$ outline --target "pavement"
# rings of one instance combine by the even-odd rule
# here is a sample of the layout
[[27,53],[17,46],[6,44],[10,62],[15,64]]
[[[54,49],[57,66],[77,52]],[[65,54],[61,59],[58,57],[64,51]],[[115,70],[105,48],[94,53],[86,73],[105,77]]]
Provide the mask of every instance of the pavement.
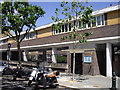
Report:
[[[110,89],[112,86],[112,78],[111,77],[107,77],[100,75],[93,76],[89,75],[76,75],[74,76],[74,80],[72,80],[72,75],[71,74],[61,73],[58,78],[58,82],[60,86],[69,87],[70,88],[77,89],[84,88],[82,89],[86,88],[90,89],[91,87],[92,89],[95,88],[95,90],[98,88],[101,90],[102,89],[103,90],[103,89],[107,90],[111,90]],[[117,76],[116,83],[116,87],[118,87],[118,78]]]

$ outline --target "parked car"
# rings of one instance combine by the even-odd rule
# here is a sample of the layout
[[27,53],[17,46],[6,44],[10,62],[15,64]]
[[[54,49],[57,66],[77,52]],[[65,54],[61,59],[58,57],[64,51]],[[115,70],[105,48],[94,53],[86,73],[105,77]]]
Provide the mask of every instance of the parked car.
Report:
[[0,73],[2,73],[5,68],[6,67],[8,66],[1,61],[0,62]]

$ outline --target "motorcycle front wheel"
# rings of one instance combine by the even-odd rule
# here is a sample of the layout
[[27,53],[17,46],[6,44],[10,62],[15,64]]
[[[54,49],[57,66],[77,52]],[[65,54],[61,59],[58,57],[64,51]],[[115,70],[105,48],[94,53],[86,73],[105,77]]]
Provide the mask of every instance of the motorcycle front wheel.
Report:
[[13,77],[13,81],[16,81],[16,77],[14,75]]
[[43,88],[46,88],[47,82],[46,78],[44,76],[43,81]]

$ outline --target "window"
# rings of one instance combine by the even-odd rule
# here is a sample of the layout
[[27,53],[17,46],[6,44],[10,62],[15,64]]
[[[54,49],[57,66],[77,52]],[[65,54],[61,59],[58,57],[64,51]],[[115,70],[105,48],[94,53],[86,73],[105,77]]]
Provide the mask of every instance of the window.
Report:
[[71,23],[69,23],[69,31],[71,31]]
[[60,25],[58,32],[59,31],[60,34],[61,32],[61,27]]
[[104,20],[105,22],[104,15],[99,15],[101,16],[97,16],[97,22],[96,20],[97,26],[101,25],[105,25]]
[[64,32],[64,25],[62,25],[62,32]]
[[102,21],[102,25],[104,25],[104,20],[105,22],[104,17],[104,15],[101,16]]
[[56,35],[58,32],[58,30],[55,30]]
[[23,36],[22,34],[20,37],[20,41],[23,37]]
[[96,17],[93,17],[92,26],[92,27],[96,26]]
[[101,16],[97,16],[97,25],[101,25]]
[[89,22],[88,25],[88,27],[91,27],[92,22]]
[[4,39],[2,42],[5,44],[6,43],[8,43],[8,39]]
[[55,32],[55,27],[52,27],[53,34],[57,34]]
[[83,28],[86,28],[86,23],[83,23]]
[[33,38],[31,39],[35,38],[36,34],[35,32],[31,32],[29,35],[29,38]]
[[63,24],[59,30],[53,30],[53,34],[62,33],[66,32],[71,31],[75,28],[78,29],[84,29],[92,27],[105,25],[105,16],[103,15],[97,15],[99,16],[94,16],[92,20],[88,23],[87,24],[81,21],[76,20],[78,21],[76,21],[74,20],[68,23]]
[[27,34],[25,38],[25,40],[32,39],[34,39],[36,36],[36,32],[32,32],[28,34]]
[[69,31],[68,30],[68,24],[65,24],[65,32]]
[[79,21],[79,25],[78,23],[79,26],[79,29],[82,29],[81,21]]
[[29,34],[27,34],[25,38],[25,39],[29,39]]

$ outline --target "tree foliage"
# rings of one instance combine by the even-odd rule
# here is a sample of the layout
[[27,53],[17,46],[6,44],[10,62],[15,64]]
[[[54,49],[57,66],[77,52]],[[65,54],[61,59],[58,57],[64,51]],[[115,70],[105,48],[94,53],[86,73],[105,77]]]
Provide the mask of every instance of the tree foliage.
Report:
[[[61,38],[62,40],[69,39],[75,41],[73,40],[79,39],[79,42],[82,43],[87,42],[86,37],[90,36],[91,34],[92,36],[92,32],[88,32],[83,34],[80,34],[76,33],[78,22],[79,21],[85,24],[89,24],[91,22],[95,22],[92,15],[93,10],[92,6],[85,6],[82,2],[78,2],[74,0],[73,2],[69,2],[65,1],[61,2],[60,7],[61,7],[60,9],[56,8],[55,12],[56,16],[52,16],[51,18],[55,23],[56,24],[53,24],[53,26],[56,30],[60,30],[62,25],[66,24],[64,23],[69,23],[75,20],[76,21],[78,21],[74,23],[76,24],[72,24],[71,27],[72,29],[73,27],[73,31],[71,32],[70,32],[69,36],[65,36]],[[85,26],[81,25],[81,29],[82,28]],[[62,15],[62,18],[59,16]]]
[[[7,36],[13,37],[13,39],[19,42],[20,42],[24,39],[22,38],[20,38],[20,36],[21,32],[26,31],[26,32],[25,36],[33,27],[34,29],[36,25],[35,25],[38,18],[43,16],[45,14],[45,10],[44,12],[43,9],[39,6],[34,6],[30,4],[27,2],[20,2],[16,0],[15,2],[6,2],[2,3],[2,31],[3,33],[9,35]],[[13,34],[13,32],[15,36],[14,38],[12,34]],[[22,30],[25,29],[27,30]]]
[[[88,24],[89,24],[89,23],[94,21],[92,14],[93,9],[92,6],[84,6],[82,2],[77,2],[74,0],[75,1],[71,2],[70,3],[65,1],[61,2],[60,7],[61,5],[61,9],[56,8],[55,12],[56,16],[53,16],[51,17],[52,19],[55,23],[53,24],[53,28],[54,28],[59,31],[61,28],[61,26],[67,23],[71,23],[71,26],[70,26],[73,30],[68,34],[70,35],[66,35],[61,38],[63,40],[69,39],[69,40],[73,41],[73,75],[72,79],[74,80],[75,68],[75,50],[77,46],[77,42],[75,41],[79,40],[80,43],[84,43],[87,42],[87,37],[93,34],[91,33],[93,32],[88,32],[80,34],[77,31],[78,21],[82,22],[83,24],[82,26],[81,24],[81,28],[84,27],[83,25]],[[62,19],[59,14],[63,15]]]
[[[2,33],[10,37],[11,38],[12,38],[16,41],[17,45],[17,47],[19,54],[19,64],[21,64],[21,55],[20,44],[25,37],[29,32],[32,28],[33,29],[33,31],[36,26],[36,21],[45,14],[45,11],[39,6],[32,5],[27,2],[20,2],[20,0],[11,0],[11,1],[2,3]],[[23,35],[22,37],[21,34],[24,30],[25,33]]]

